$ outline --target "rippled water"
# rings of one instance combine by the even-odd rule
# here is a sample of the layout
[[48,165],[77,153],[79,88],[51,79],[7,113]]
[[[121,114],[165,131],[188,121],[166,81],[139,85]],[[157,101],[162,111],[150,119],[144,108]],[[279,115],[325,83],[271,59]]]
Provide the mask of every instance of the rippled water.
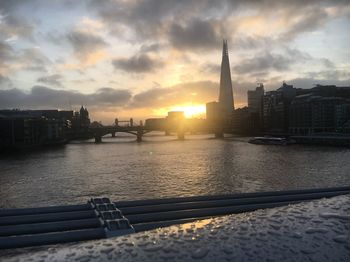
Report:
[[289,146],[266,146],[248,144],[246,138],[236,138],[214,139],[210,136],[189,136],[182,142],[173,137],[152,135],[144,138],[144,143],[135,143],[134,137],[112,138],[104,138],[104,143],[96,145],[93,141],[72,143],[62,147],[48,149],[17,155],[1,156],[0,163],[0,207],[14,207],[37,206],[86,202],[90,197],[109,196],[112,200],[154,198],[163,197],[229,193],[321,187],[350,185],[350,149],[346,148],[306,146],[297,145]]

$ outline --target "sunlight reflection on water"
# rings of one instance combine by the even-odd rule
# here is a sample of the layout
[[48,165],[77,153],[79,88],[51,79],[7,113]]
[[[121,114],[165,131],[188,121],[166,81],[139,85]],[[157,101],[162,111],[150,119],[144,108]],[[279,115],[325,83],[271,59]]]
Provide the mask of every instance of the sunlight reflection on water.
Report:
[[95,144],[91,142],[76,142],[62,147],[0,158],[1,175],[0,207],[16,207],[76,203],[86,202],[90,197],[109,196],[112,200],[131,199],[156,198],[164,197],[230,193],[335,186],[350,185],[350,150],[345,148],[302,146],[265,146],[248,144],[246,138],[227,138],[223,140],[214,139],[210,136],[188,136],[185,141],[179,141],[173,136],[168,137],[153,135],[145,138],[143,143],[135,143],[135,137],[113,138],[104,138],[104,144]]

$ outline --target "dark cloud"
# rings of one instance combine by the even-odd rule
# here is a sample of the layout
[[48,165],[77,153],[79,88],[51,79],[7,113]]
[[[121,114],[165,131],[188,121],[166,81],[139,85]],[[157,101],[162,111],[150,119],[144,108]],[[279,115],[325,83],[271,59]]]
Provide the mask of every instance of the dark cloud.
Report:
[[163,47],[158,43],[153,43],[151,44],[145,44],[141,45],[140,49],[140,53],[156,52],[160,50]]
[[[0,29],[0,37],[4,39],[7,39],[13,37],[20,37],[29,40],[34,41],[33,32],[34,34],[34,25],[30,23],[23,18],[24,17],[20,18],[12,14],[9,14],[4,16],[1,20]],[[1,11],[0,14],[1,16]]]
[[0,69],[10,70],[12,64],[14,64],[18,67],[23,70],[38,71],[46,71],[46,68],[51,62],[41,51],[39,48],[26,48],[16,52],[7,42],[0,41]]
[[16,88],[4,90],[0,90],[0,104],[1,108],[33,108],[31,109],[40,108],[67,108],[69,105],[78,106],[82,104],[95,108],[102,107],[115,107],[127,105],[131,97],[131,93],[127,90],[107,88],[107,87],[98,89],[96,92],[88,94],[84,94],[80,92],[72,90],[57,90],[42,86],[35,86],[27,93]]
[[200,72],[203,73],[207,73],[212,74],[218,76],[220,75],[221,68],[220,64],[208,63],[206,63],[200,66]]
[[10,84],[12,84],[10,79],[7,77],[0,74],[0,88],[4,87],[8,87],[12,85]]
[[234,34],[232,40],[230,44],[235,50],[239,49],[243,50],[262,49],[271,49],[272,46],[275,46],[279,44],[274,40],[269,37],[257,36],[258,35],[253,36],[249,36],[238,34]]
[[299,20],[296,21],[298,22],[293,23],[288,27],[286,33],[282,34],[280,38],[287,41],[293,39],[298,35],[305,32],[311,32],[325,25],[325,23],[329,21],[329,16],[326,11],[322,8],[317,6],[311,6],[309,7],[305,7],[302,11],[301,9],[303,15],[299,15]]
[[307,76],[313,79],[323,79],[329,80],[327,79],[339,80],[350,79],[350,72],[346,70],[336,70],[332,69],[330,70],[326,70],[314,72],[310,72],[306,73]]
[[62,81],[62,75],[58,74],[52,74],[54,75],[44,76],[37,79],[37,82],[39,82],[50,85],[60,87],[62,86],[61,79]]
[[321,58],[320,61],[326,68],[334,68],[335,66],[335,64],[330,60],[326,58]]
[[[190,0],[186,1],[182,0],[177,1],[167,0],[160,1],[156,0],[136,1],[115,1],[111,0],[103,1],[93,0],[89,3],[91,8],[97,11],[98,15],[109,25],[111,32],[115,32],[115,28],[119,28],[123,25],[133,30],[134,34],[134,38],[139,40],[147,38],[148,39],[153,39],[162,34],[167,27],[167,22],[173,18],[176,14],[177,16],[183,14],[188,10],[192,10],[197,4],[194,2],[201,2]],[[186,8],[183,7],[185,3]]]
[[28,49],[23,49],[16,58],[18,62],[22,63],[22,68],[26,70],[47,72],[47,66],[51,64],[52,63],[42,52],[39,48],[26,48]]
[[117,106],[126,105],[130,98],[131,98],[131,94],[130,91],[126,90],[119,90],[107,87],[104,87],[99,89],[92,95],[90,95],[90,100],[95,101],[101,104],[112,106]]
[[142,108],[146,107],[150,108],[165,107],[177,104],[196,102],[197,103],[205,103],[209,101],[215,100],[218,95],[218,83],[209,81],[201,81],[199,82],[195,82],[185,83],[169,87],[163,88],[159,87],[155,87],[146,91],[136,94],[130,104],[130,108],[138,107]]
[[[11,46],[5,42],[0,40],[0,72],[3,72],[8,71],[9,65],[7,64],[15,58],[15,56],[14,52]],[[2,77],[4,77],[3,75]]]
[[326,79],[315,78],[309,77],[311,78],[297,78],[289,80],[288,83],[294,85],[294,87],[301,88],[311,88],[317,85],[317,84],[326,85],[348,86],[350,86],[350,78],[346,79],[347,80],[331,79],[332,78]]
[[292,65],[303,62],[308,61],[315,60],[309,54],[300,51],[296,49],[285,48],[284,54],[276,54],[266,51],[261,54],[259,53],[254,57],[243,60],[233,67],[234,72],[238,74],[246,74],[257,75],[261,76],[271,71],[286,71],[290,69]]
[[13,48],[7,43],[3,41],[0,41],[0,64],[6,61],[13,59],[15,56]]
[[117,69],[132,73],[144,73],[151,72],[157,69],[163,65],[163,62],[160,61],[152,58],[146,54],[142,54],[140,55],[136,55],[129,58],[121,58],[115,59],[112,61],[112,65],[113,65],[115,69]]
[[286,57],[279,54],[272,54],[268,52],[267,52],[261,56],[259,56],[252,58],[244,60],[233,68],[236,73],[241,74],[253,73],[262,71],[267,72],[271,70],[282,71],[288,70],[293,62],[293,61],[290,57]]
[[220,48],[220,44],[222,37],[222,33],[216,28],[215,21],[207,20],[196,20],[191,21],[185,25],[174,24],[170,27],[169,34],[170,41],[176,49],[190,49],[192,50],[197,49],[213,49]]
[[3,76],[0,74],[0,83],[2,83],[8,80],[8,78]]
[[86,56],[107,46],[108,44],[99,36],[95,35],[85,32],[78,31],[74,31],[67,34],[67,38],[69,42],[72,46],[75,54],[82,59],[85,59]]
[[31,10],[35,10],[41,7],[63,6],[65,8],[70,9],[74,7],[81,7],[81,4],[77,3],[77,1],[73,0],[52,0],[49,2],[45,0],[25,0],[27,1],[19,0],[12,0],[8,1],[0,1],[0,10],[4,12],[13,12],[19,9]]
[[[288,41],[296,37],[300,33],[313,31],[322,26],[333,17],[326,12],[325,8],[336,8],[339,15],[349,14],[345,7],[348,5],[348,1],[344,0],[335,1],[327,0],[311,0],[305,1],[301,0],[291,1],[267,0],[259,1],[253,0],[249,1],[243,0],[227,0],[219,1],[203,0],[199,1],[193,0],[165,0],[161,1],[157,0],[125,1],[120,0],[112,1],[113,0],[105,1],[92,0],[90,3],[90,8],[95,9],[99,17],[103,19],[112,31],[123,26],[135,35],[133,39],[142,42],[146,39],[157,39],[163,37],[168,37],[176,46],[185,47],[187,42],[189,46],[197,46],[195,39],[191,39],[191,33],[207,40],[212,36],[217,36],[217,32],[208,24],[192,21],[203,21],[214,18],[218,20],[223,28],[230,30],[228,33],[234,32],[231,27],[238,24],[233,25],[226,21],[229,18],[239,18],[241,14],[248,12],[253,15],[258,14],[263,17],[280,16],[284,17],[289,25],[279,38],[279,40]],[[180,44],[176,40],[178,35],[184,39],[184,45]],[[200,35],[195,29],[201,30],[205,34]],[[255,44],[249,43],[245,47]],[[169,36],[166,35],[170,32]]]

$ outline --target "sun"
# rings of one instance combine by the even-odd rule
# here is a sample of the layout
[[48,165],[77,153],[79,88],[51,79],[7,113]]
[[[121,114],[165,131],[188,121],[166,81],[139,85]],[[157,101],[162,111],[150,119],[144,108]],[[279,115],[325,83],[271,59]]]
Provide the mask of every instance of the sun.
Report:
[[203,117],[204,116],[206,112],[206,108],[205,105],[181,105],[177,106],[171,107],[169,111],[183,111],[186,118],[201,117]]
[[172,106],[153,109],[153,115],[157,117],[160,116],[165,116],[169,113],[167,112],[176,111],[180,111],[184,112],[185,117],[188,118],[205,118],[206,111],[206,107],[205,105],[197,104],[183,104],[181,105],[176,105]]

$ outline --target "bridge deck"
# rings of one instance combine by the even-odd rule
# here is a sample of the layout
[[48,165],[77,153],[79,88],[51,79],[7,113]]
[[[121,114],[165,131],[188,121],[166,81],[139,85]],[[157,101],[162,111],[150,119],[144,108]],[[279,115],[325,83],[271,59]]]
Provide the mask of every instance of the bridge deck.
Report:
[[349,223],[350,195],[344,195],[330,198],[310,201],[288,206],[258,210],[254,212],[238,214],[196,221],[189,223],[133,234],[119,238],[104,239],[72,244],[59,245],[50,248],[44,247],[4,250],[0,251],[1,258],[5,261],[97,261],[196,261],[320,261],[349,261],[350,253],[350,245],[349,238],[350,234]]
[[0,210],[0,249],[50,244],[97,239],[128,234],[191,221],[202,218],[253,211],[258,209],[271,208],[319,198],[336,196],[344,194],[350,194],[350,187],[342,187],[340,188],[331,188],[273,192],[252,193],[214,196],[206,196],[160,199],[111,202],[107,199],[94,199],[86,204],[51,207],[15,209],[6,209]]

